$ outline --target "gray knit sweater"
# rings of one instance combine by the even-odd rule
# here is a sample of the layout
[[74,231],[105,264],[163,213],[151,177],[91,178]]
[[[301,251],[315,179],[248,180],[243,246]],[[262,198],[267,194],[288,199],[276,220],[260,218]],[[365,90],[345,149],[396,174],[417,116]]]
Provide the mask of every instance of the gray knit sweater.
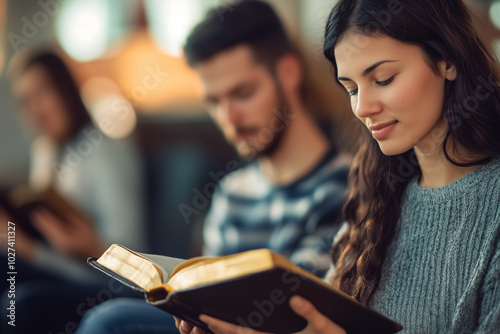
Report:
[[408,185],[403,200],[401,218],[384,264],[380,284],[368,306],[401,323],[404,328],[403,333],[500,333],[500,158],[496,158],[488,164],[480,167],[456,182],[440,188],[430,189],[421,188],[415,180]]

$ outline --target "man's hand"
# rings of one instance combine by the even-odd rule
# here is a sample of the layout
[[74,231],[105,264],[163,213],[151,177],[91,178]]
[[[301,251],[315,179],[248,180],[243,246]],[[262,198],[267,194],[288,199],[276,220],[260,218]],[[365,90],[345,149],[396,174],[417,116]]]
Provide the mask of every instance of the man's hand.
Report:
[[[298,296],[293,296],[290,300],[290,305],[293,311],[307,320],[308,324],[304,330],[298,333],[305,334],[346,334],[346,331],[334,323],[318,311],[310,302],[303,298]],[[238,326],[206,315],[201,315],[200,320],[207,324],[212,331],[217,334],[267,334],[265,333],[256,331],[250,328]],[[204,331],[180,319],[175,317],[177,327],[182,334],[204,334]]]
[[33,212],[31,218],[34,226],[45,238],[53,248],[64,254],[77,258],[84,259],[90,256],[97,257],[101,255],[107,248],[100,236],[95,229],[92,223],[83,217],[75,215],[66,217],[64,221],[45,208],[41,208]]

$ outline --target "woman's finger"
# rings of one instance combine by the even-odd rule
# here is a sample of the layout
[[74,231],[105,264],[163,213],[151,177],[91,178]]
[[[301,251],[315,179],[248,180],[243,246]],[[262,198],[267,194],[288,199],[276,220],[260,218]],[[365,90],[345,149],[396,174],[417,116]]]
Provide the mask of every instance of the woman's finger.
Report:
[[176,327],[179,328],[179,326],[182,320],[179,318],[175,316],[173,316],[174,318]]
[[193,328],[193,325],[185,321],[181,321],[178,328],[182,334],[189,334]]
[[346,333],[343,329],[321,313],[307,300],[302,297],[298,296],[293,296],[290,300],[290,305],[293,311],[304,318],[308,321],[308,326],[314,331],[320,333],[327,333],[325,332],[334,333]]
[[192,334],[208,334],[205,331],[198,327],[194,327],[191,333]]
[[39,209],[32,213],[31,217],[33,224],[40,233],[49,240],[64,233],[62,229],[63,225],[61,221],[47,210],[45,209]]
[[264,334],[247,327],[238,326],[234,324],[202,314],[199,318],[202,322],[206,323],[213,332],[217,334]]
[[81,215],[73,214],[67,214],[65,218],[72,227],[79,230],[91,228],[93,227],[92,223],[85,217]]

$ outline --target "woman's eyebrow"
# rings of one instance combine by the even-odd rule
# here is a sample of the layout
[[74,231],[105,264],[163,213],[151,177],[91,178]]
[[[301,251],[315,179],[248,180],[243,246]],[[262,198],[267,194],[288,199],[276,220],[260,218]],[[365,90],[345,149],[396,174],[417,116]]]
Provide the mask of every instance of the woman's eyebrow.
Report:
[[[377,62],[367,68],[363,71],[361,76],[364,77],[370,73],[382,64],[390,62],[395,62],[398,60],[383,60],[378,62]],[[353,81],[352,79],[345,77],[338,76],[337,79],[339,81]]]

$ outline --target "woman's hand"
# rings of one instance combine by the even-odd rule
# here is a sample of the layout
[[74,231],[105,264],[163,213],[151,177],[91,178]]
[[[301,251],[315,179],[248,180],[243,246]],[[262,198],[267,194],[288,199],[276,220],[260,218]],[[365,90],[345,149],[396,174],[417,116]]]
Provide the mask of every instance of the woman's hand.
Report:
[[308,321],[308,324],[304,330],[299,333],[306,334],[346,334],[346,331],[321,313],[306,299],[298,296],[293,296],[290,300],[290,305],[294,312],[300,315]]
[[[334,323],[329,319],[318,311],[310,302],[303,298],[298,296],[293,296],[290,300],[290,305],[293,311],[307,320],[308,324],[304,330],[299,333],[303,334],[346,334],[346,331]],[[200,320],[207,324],[207,325],[215,334],[263,334],[265,333],[256,331],[250,328],[239,326],[205,315],[201,315]],[[206,332],[180,319],[176,318],[176,325],[182,334],[202,334]]]
[[90,256],[97,257],[101,255],[106,250],[106,246],[90,221],[83,217],[75,215],[66,217],[64,221],[47,209],[41,208],[33,212],[31,219],[36,229],[40,232],[53,248],[64,254],[77,258],[84,259]]
[[176,326],[181,334],[207,334],[205,331],[199,328],[194,326],[187,322],[179,318],[174,316]]

